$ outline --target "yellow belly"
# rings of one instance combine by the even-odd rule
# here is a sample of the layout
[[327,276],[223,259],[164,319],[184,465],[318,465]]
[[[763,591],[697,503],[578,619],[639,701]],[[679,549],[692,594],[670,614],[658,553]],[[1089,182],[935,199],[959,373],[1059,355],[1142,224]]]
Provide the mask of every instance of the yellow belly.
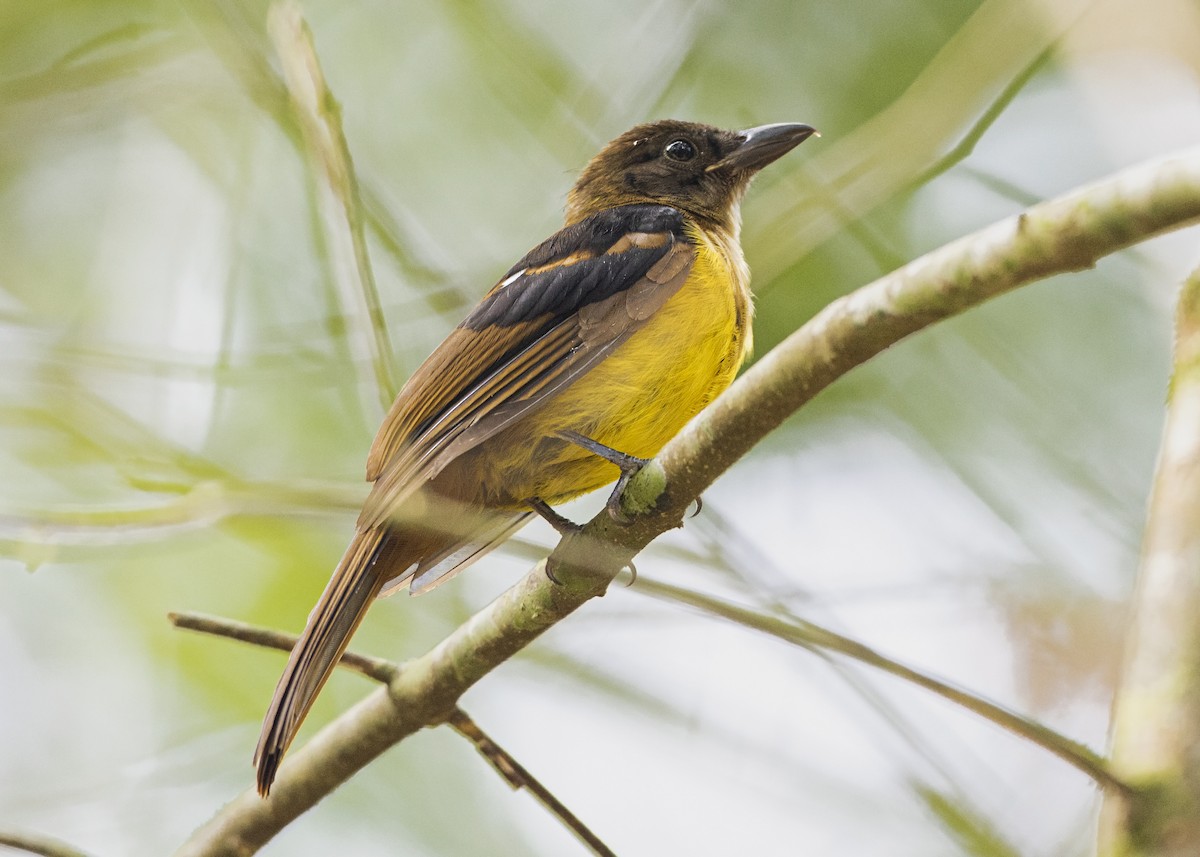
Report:
[[640,457],[653,457],[689,420],[731,383],[749,350],[751,310],[745,266],[735,239],[716,244],[697,234],[698,254],[688,281],[649,321],[596,367],[524,420],[485,442],[459,462],[477,488],[476,500],[490,507],[520,506],[529,497],[538,497],[553,505],[613,482],[619,474],[615,466],[555,436],[563,430],[573,430],[621,452]]

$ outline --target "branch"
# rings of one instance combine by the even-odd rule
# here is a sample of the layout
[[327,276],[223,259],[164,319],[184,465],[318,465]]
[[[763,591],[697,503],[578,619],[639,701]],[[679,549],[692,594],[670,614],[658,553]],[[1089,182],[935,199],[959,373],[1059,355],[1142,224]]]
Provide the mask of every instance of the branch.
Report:
[[601,857],[617,857],[614,853],[535,777],[489,736],[461,709],[456,708],[447,722],[456,732],[471,742],[498,774],[508,782],[513,789],[525,789],[555,816],[595,854]]
[[689,504],[752,446],[833,381],[910,334],[1031,281],[1092,266],[1098,259],[1138,242],[1200,220],[1200,148],[1138,166],[1029,210],[942,248],[833,303],[756,364],[683,431],[628,485],[622,504],[635,520],[622,528],[603,511],[579,533],[564,538],[549,559],[563,585],[551,584],[541,564],[424,656],[411,660],[387,688],[372,694],[311,739],[282,766],[270,798],[264,801],[249,790],[225,807],[182,848],[179,855],[247,855],[386,749],[424,726],[447,720],[462,694],[493,669],[592,598],[602,594],[618,571],[659,534],[679,525]]
[[[297,636],[219,617],[189,612],[170,612],[167,619],[178,628],[219,636],[289,653],[297,641]],[[338,665],[385,684],[395,678],[399,671],[399,666],[389,661],[348,651],[341,656]]]
[[1177,313],[1175,368],[1169,407],[1150,506],[1135,599],[1135,616],[1128,644],[1124,674],[1114,705],[1112,768],[1138,789],[1133,795],[1107,795],[1101,817],[1099,853],[1105,857],[1179,857],[1200,853],[1200,672],[1200,494],[1200,273],[1197,269],[1184,287]]

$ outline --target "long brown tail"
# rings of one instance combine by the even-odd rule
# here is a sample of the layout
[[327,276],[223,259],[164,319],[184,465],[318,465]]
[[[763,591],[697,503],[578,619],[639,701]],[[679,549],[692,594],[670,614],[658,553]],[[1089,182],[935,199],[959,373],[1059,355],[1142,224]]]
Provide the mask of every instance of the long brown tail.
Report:
[[397,535],[382,527],[357,533],[308,619],[305,629],[293,649],[266,713],[254,759],[257,770],[257,786],[260,795],[267,796],[281,760],[322,688],[385,581],[397,573]]

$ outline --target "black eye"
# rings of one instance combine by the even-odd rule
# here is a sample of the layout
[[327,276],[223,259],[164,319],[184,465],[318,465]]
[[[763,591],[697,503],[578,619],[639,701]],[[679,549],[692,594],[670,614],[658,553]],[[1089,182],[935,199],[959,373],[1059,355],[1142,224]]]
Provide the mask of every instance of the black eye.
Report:
[[676,139],[667,144],[663,151],[666,157],[672,160],[684,162],[693,159],[696,154],[696,150],[692,143],[685,139]]

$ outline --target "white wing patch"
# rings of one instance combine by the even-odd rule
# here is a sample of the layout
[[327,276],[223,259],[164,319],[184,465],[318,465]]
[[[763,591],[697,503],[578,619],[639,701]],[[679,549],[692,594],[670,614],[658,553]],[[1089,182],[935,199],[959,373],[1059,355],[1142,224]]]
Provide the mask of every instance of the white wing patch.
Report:
[[503,288],[510,285],[521,277],[525,273],[526,269],[521,269],[498,284],[497,288]]

